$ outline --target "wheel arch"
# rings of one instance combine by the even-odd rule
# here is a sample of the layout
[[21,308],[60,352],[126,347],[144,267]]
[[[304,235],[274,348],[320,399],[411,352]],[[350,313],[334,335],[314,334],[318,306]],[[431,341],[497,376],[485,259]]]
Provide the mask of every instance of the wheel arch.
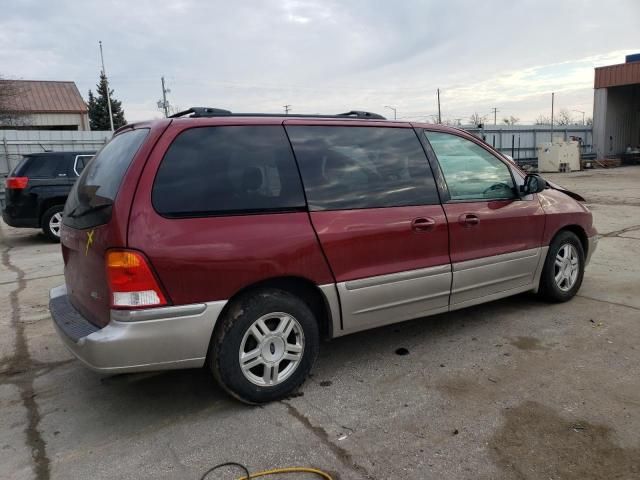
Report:
[[552,237],[549,244],[563,231],[568,231],[573,233],[577,236],[580,241],[581,245],[583,249],[585,259],[588,258],[588,254],[589,244],[588,237],[585,230],[581,226],[577,224],[569,224],[571,225],[566,225],[559,229]]
[[[273,277],[256,282],[245,287],[236,292],[229,300],[220,314],[221,319],[235,305],[240,298],[254,291],[271,288],[285,291],[294,295],[304,301],[314,314],[316,318],[320,330],[321,338],[325,339],[329,339],[333,337],[333,313],[327,297],[322,291],[319,286],[307,278],[295,276],[283,276],[279,277]],[[217,322],[216,327],[222,323]]]
[[43,219],[44,215],[51,207],[58,206],[64,207],[66,200],[67,196],[55,196],[44,199],[40,204],[38,218],[41,226],[42,226]]

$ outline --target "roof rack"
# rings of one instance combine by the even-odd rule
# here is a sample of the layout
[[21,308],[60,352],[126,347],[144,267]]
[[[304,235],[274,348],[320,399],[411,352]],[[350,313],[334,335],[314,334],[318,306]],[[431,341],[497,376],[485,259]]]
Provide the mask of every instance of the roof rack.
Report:
[[313,114],[309,115],[303,114],[282,114],[260,113],[234,113],[228,110],[208,107],[192,107],[187,110],[173,114],[168,118],[180,118],[189,115],[189,118],[210,117],[222,117],[226,116],[247,117],[268,117],[321,118],[343,118],[366,119],[387,120],[384,116],[371,112],[354,110],[340,114],[328,115],[323,115]]

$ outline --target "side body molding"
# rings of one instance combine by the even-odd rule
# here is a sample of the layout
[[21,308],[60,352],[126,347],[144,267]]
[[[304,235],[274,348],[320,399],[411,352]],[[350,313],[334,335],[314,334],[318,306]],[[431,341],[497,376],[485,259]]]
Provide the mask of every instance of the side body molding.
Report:
[[334,330],[334,336],[342,335],[380,326],[447,311],[452,274],[450,264],[342,282],[336,284],[342,309],[343,327],[341,331]]

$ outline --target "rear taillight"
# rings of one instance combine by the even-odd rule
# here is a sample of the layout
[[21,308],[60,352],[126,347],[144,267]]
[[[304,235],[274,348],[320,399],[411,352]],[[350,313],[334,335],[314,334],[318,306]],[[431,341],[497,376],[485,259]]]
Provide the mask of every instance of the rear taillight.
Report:
[[5,183],[6,189],[10,189],[19,190],[26,188],[28,183],[28,177],[7,177]]
[[112,250],[107,252],[106,259],[107,276],[111,295],[111,307],[116,308],[133,308],[162,306],[168,303],[146,258],[139,252],[127,250]]

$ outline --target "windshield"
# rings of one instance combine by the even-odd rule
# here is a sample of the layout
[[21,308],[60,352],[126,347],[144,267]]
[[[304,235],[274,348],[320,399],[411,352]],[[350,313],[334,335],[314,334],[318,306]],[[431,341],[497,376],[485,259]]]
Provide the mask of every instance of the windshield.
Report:
[[111,213],[111,206],[115,199],[124,175],[136,153],[142,144],[148,133],[148,129],[137,129],[127,131],[116,136],[108,143],[102,149],[87,165],[71,191],[67,200],[64,211],[64,223],[74,228],[88,228],[105,223],[109,220]]

